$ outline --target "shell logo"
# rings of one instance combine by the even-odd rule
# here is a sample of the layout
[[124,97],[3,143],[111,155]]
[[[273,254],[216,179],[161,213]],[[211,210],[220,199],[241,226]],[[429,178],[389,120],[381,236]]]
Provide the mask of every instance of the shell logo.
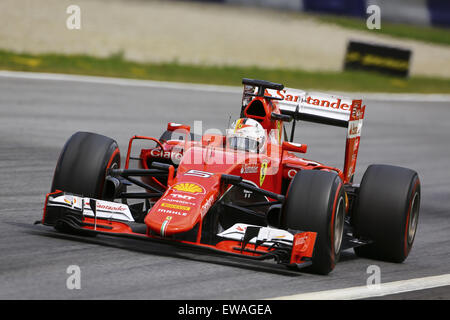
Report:
[[186,192],[191,193],[195,193],[193,194],[199,193],[203,193],[205,192],[204,188],[197,184],[191,183],[181,183],[174,185],[172,188],[178,191]]

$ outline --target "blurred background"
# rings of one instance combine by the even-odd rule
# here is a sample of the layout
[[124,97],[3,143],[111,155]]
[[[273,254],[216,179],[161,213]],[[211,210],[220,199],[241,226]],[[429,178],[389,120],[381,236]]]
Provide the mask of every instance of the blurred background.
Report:
[[[148,79],[240,85],[241,76],[267,78],[273,81],[282,80],[293,86],[319,89],[412,92],[450,92],[450,2],[443,0],[222,0],[200,1],[110,0],[1,0],[0,5],[0,69],[13,70],[75,73]],[[408,52],[406,77],[389,78],[343,73],[350,41],[397,49]],[[373,15],[366,10],[371,4],[379,7],[379,29],[368,29],[366,20]],[[399,61],[374,61],[379,64],[392,65]],[[80,28],[68,28],[77,21]],[[74,5],[78,8],[78,13],[68,8]]]

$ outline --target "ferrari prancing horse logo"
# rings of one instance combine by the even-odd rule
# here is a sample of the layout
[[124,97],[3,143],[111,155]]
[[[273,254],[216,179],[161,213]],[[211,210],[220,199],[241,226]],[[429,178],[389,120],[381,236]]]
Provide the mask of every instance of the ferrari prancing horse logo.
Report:
[[260,173],[260,186],[262,186],[266,176],[268,163],[270,161],[266,160],[264,160],[261,162]]

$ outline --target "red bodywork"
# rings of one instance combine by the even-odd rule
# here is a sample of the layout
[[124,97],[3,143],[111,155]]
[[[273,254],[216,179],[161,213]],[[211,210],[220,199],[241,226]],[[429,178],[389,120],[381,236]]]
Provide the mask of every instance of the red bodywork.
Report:
[[[186,150],[178,167],[177,174],[167,185],[168,189],[151,210],[145,219],[146,225],[153,231],[162,235],[171,235],[188,231],[201,223],[210,206],[225,192],[221,188],[220,180],[221,174],[228,174],[240,176],[261,188],[279,194],[283,194],[282,188],[294,177],[298,170],[321,170],[337,172],[344,183],[349,183],[354,171],[359,143],[359,137],[351,137],[347,139],[344,171],[313,161],[298,157],[290,150],[290,144],[282,141],[283,124],[282,120],[271,120],[269,116],[273,113],[281,113],[276,102],[257,97],[244,110],[244,116],[259,120],[268,133],[274,132],[274,139],[268,139],[267,153],[259,154],[231,150],[226,148],[225,136],[213,135],[203,136],[201,141],[176,141],[170,140],[152,149],[143,149],[140,155],[142,167],[148,169],[148,163],[170,158],[177,157],[176,150]],[[266,113],[265,117],[250,115],[245,112],[254,101],[260,101],[264,107]],[[361,100],[354,100],[351,107],[352,120],[360,119],[365,111],[361,107]],[[189,137],[189,126],[175,127],[169,122],[168,131],[184,132],[185,136]],[[257,168],[247,173],[246,168]],[[297,151],[306,151],[305,145]],[[197,176],[188,172],[200,172]],[[206,175],[211,174],[207,177],[201,175]]]
[[[136,136],[130,139],[125,165],[126,170],[129,166],[133,141],[140,139],[156,142],[156,148],[142,149],[140,153],[140,168],[149,169],[153,161],[170,163],[181,159],[175,173],[175,166],[170,167],[167,182],[151,177],[142,177],[144,182],[155,187],[164,192],[148,212],[144,220],[147,230],[146,234],[135,233],[126,223],[117,221],[96,221],[92,218],[85,217],[83,229],[94,230],[101,233],[126,235],[157,240],[169,240],[179,243],[204,247],[234,254],[260,256],[274,249],[268,247],[246,244],[246,250],[243,250],[241,241],[224,240],[214,245],[202,243],[202,232],[203,222],[209,210],[226,192],[231,187],[221,182],[222,174],[239,176],[252,183],[257,187],[281,195],[286,194],[286,187],[299,170],[321,170],[337,172],[344,184],[351,182],[355,167],[359,144],[359,135],[351,135],[351,122],[361,120],[364,116],[364,108],[361,104],[361,100],[353,100],[350,107],[349,132],[347,136],[344,171],[299,157],[294,153],[306,153],[306,145],[297,145],[283,140],[283,132],[284,124],[282,120],[273,118],[271,114],[282,114],[277,101],[261,97],[254,97],[243,110],[243,116],[259,121],[268,133],[267,150],[263,153],[257,154],[228,149],[224,135],[203,135],[199,141],[190,140],[190,126],[169,123],[167,131],[184,135],[186,139],[160,141],[155,138]],[[294,237],[290,263],[302,264],[304,257],[312,257],[316,233],[312,232],[297,233]],[[192,231],[196,232],[196,241],[178,240],[172,236]],[[257,104],[265,110],[258,115],[248,113],[253,104]],[[286,98],[283,92],[278,91],[279,96]],[[275,200],[267,197],[269,201]]]

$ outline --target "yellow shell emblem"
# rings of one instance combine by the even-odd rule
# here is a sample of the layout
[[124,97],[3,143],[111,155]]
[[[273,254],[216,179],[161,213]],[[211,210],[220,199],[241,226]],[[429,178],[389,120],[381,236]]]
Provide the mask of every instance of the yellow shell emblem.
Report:
[[191,193],[203,193],[204,191],[203,187],[193,183],[181,183],[174,185],[173,188],[178,191],[186,192]]

